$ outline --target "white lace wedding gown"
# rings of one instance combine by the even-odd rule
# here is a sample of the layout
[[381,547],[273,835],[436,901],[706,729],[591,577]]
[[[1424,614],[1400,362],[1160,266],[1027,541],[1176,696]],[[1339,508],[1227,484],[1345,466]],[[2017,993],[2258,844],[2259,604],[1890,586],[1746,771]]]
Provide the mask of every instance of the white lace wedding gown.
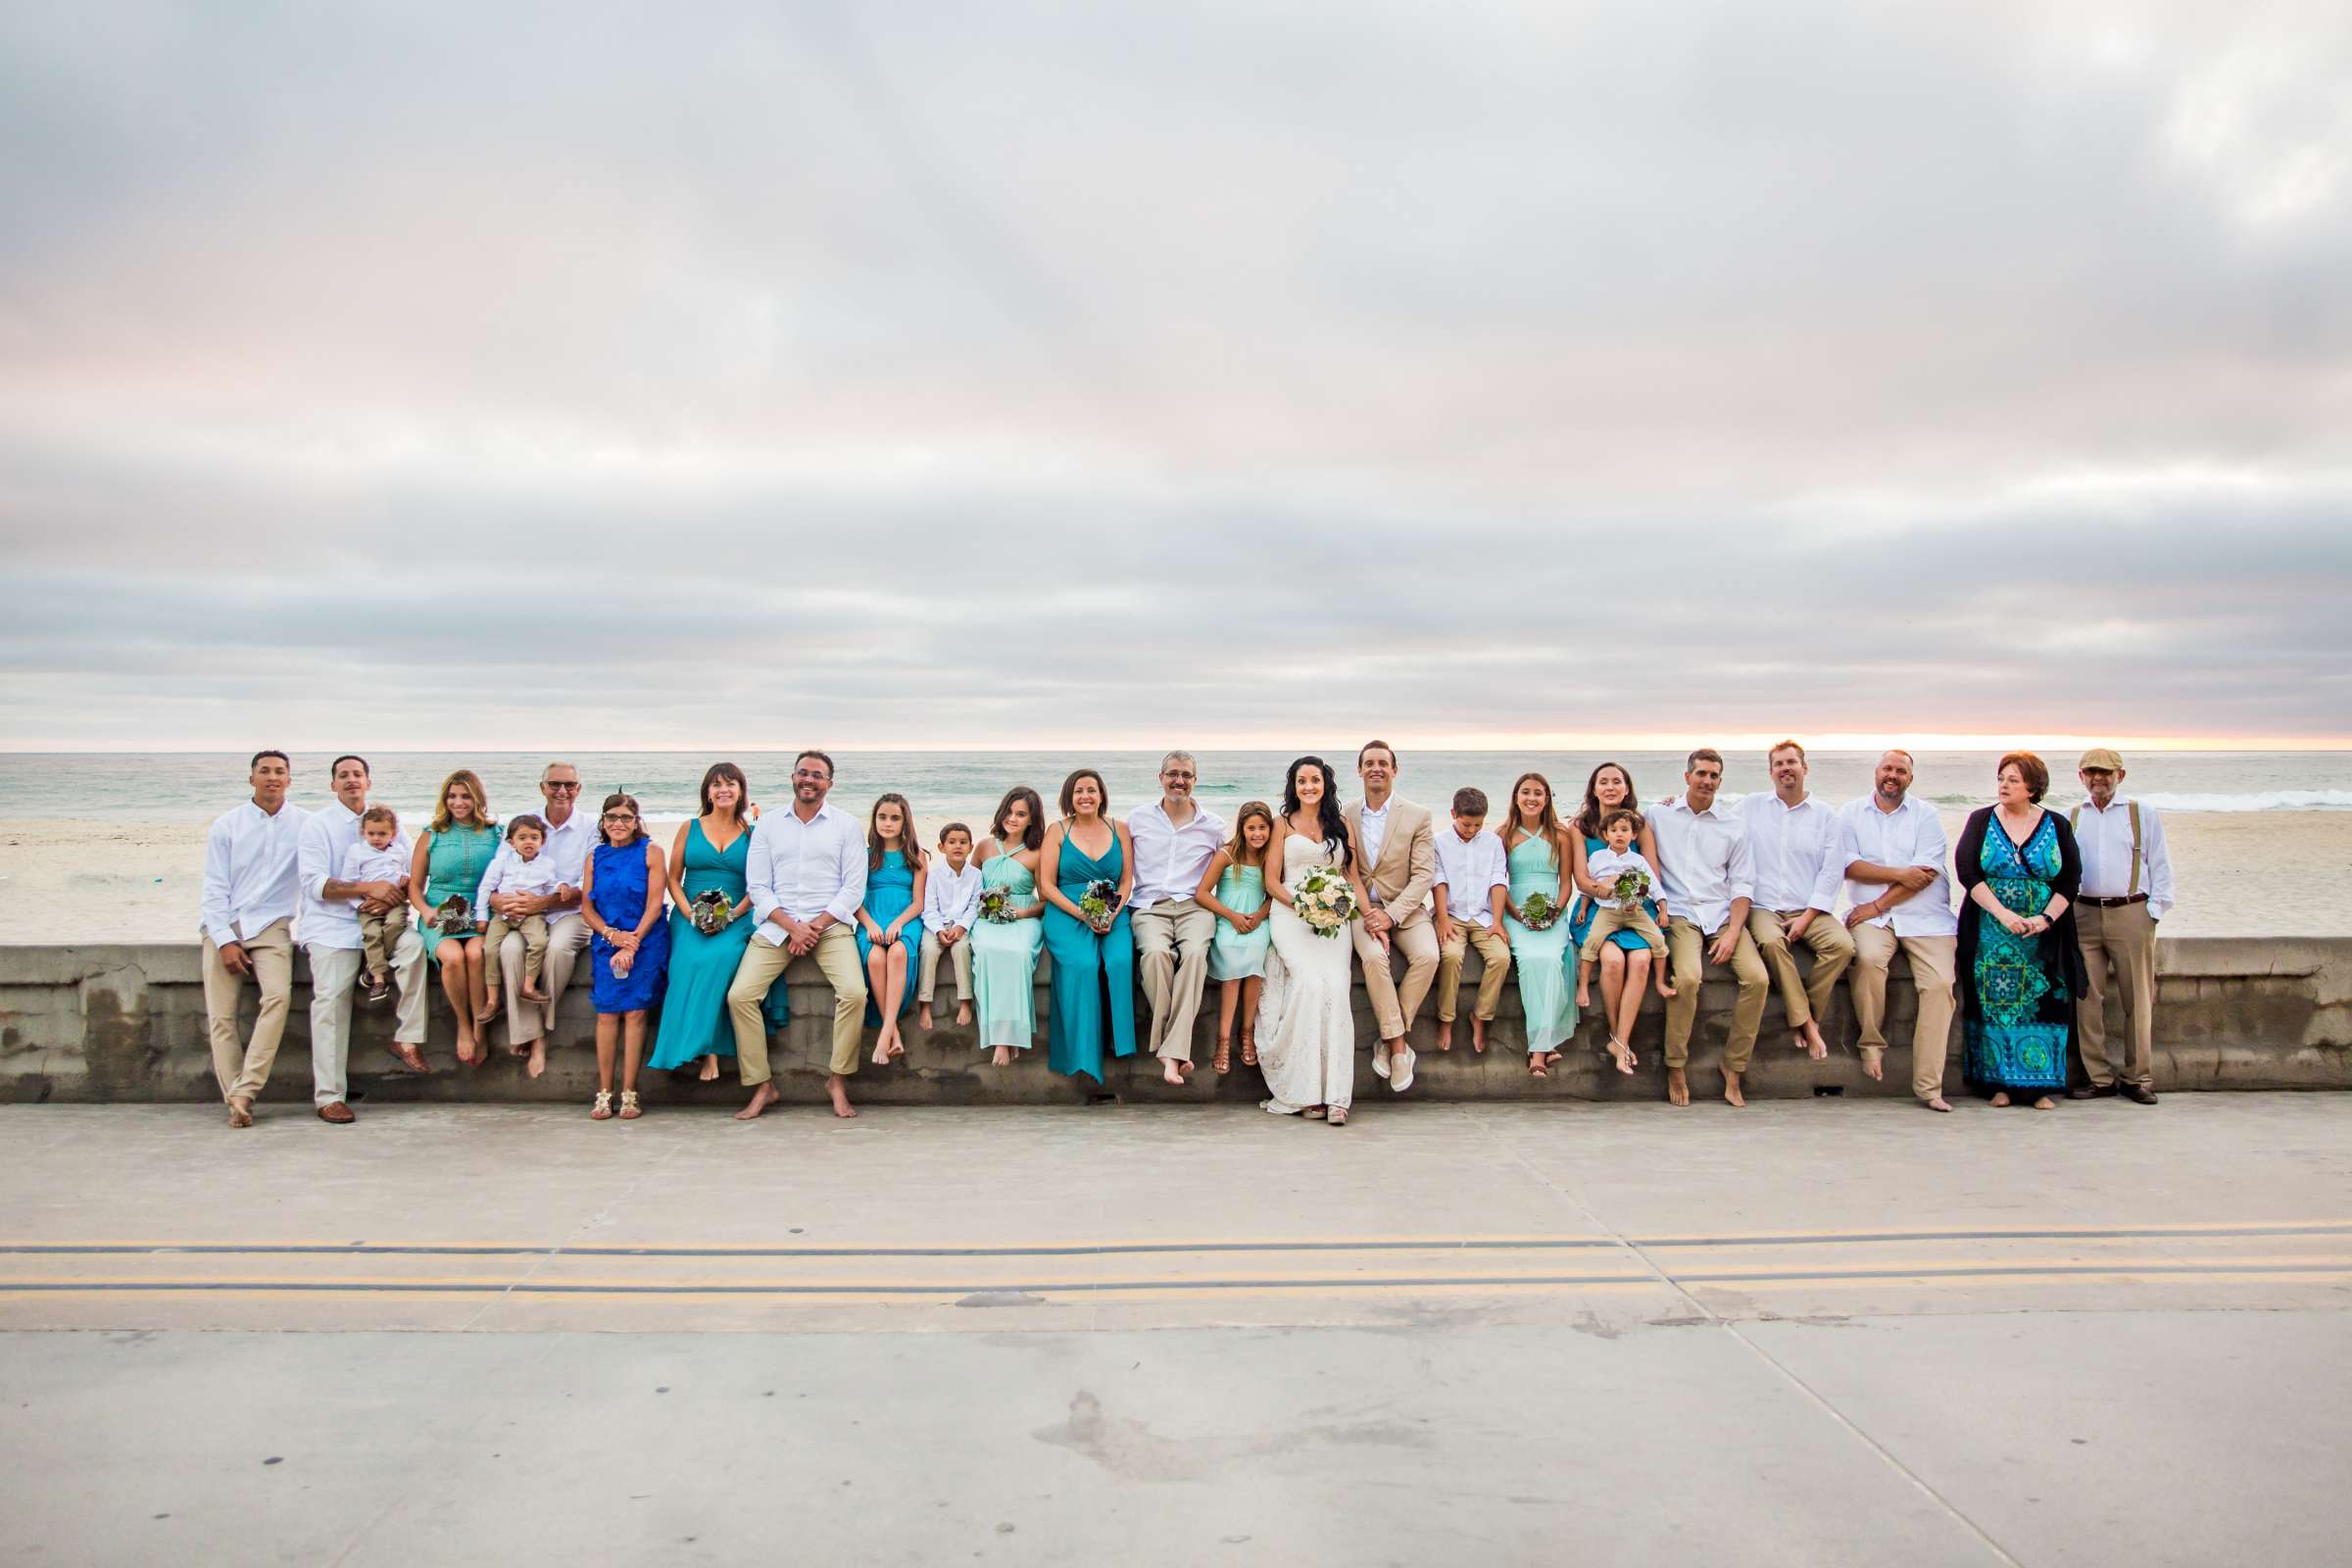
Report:
[[[1319,936],[1281,902],[1272,901],[1268,925],[1271,938],[1256,1024],[1258,1062],[1271,1095],[1260,1107],[1276,1114],[1295,1114],[1310,1105],[1348,1106],[1351,1102],[1354,1051],[1351,975],[1352,945],[1346,932],[1336,937]],[[1294,886],[1308,869],[1336,863],[1324,844],[1294,834],[1284,840],[1284,884]]]

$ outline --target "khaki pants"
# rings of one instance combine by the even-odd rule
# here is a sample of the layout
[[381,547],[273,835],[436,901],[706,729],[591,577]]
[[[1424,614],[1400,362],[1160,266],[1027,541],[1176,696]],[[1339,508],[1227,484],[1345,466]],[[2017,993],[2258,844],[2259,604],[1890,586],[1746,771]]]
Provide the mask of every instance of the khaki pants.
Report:
[[973,996],[969,931],[950,949],[944,949],[938,934],[925,926],[920,948],[918,1003],[929,1004],[935,995],[936,973],[944,951],[950,958],[958,1001],[969,1002]]
[[1461,976],[1467,951],[1474,946],[1482,960],[1474,1017],[1491,1022],[1496,1015],[1501,993],[1510,968],[1510,954],[1507,940],[1496,931],[1465,921],[1455,921],[1452,941],[1442,945],[1434,982],[1437,1004],[1436,1017],[1442,1022],[1450,1023],[1456,1018]]
[[363,951],[366,958],[365,971],[371,976],[383,975],[391,960],[390,956],[411,925],[411,909],[403,904],[381,913],[361,913],[358,917],[363,939]]
[[[1433,921],[1423,918],[1412,923],[1393,926],[1389,932],[1393,951],[1385,954],[1360,920],[1351,923],[1353,942],[1383,1043],[1405,1036],[1436,977],[1440,956]],[[1401,954],[1407,964],[1400,983],[1392,971],[1392,958]]]
[[1850,990],[1859,1029],[1859,1045],[1866,1049],[1884,1049],[1885,995],[1889,965],[1898,946],[1909,960],[1917,994],[1917,1015],[1912,1042],[1914,1094],[1924,1102],[1940,1096],[1953,1015],[1957,937],[1898,937],[1887,927],[1865,923],[1850,930],[1856,951]]
[[[2143,903],[2102,908],[2079,901],[2075,907],[2079,944],[2087,971],[2087,987],[2077,1007],[2078,1044],[2083,1065],[2093,1083],[2104,1088],[2120,1080],[2153,1088],[2152,1062],[2156,922]],[[2127,1063],[2119,1068],[2107,1045],[2104,1008],[2111,963],[2129,1033]]]
[[1655,955],[1662,958],[1668,953],[1665,939],[1647,909],[1638,902],[1630,906],[1611,904],[1598,906],[1586,938],[1578,951],[1581,963],[1595,963],[1603,943],[1619,929],[1628,929],[1642,937]]
[[1800,940],[1811,952],[1815,959],[1809,979],[1802,975],[1794,960],[1788,936],[1788,926],[1805,910],[1774,911],[1751,907],[1747,930],[1776,981],[1789,1026],[1793,1031],[1824,1018],[1837,982],[1855,958],[1855,944],[1840,920],[1830,913],[1816,910]]
[[[792,961],[787,947],[771,944],[756,931],[726,996],[735,1037],[741,1081],[746,1087],[765,1083],[771,1077],[763,1003],[769,987]],[[824,931],[811,955],[836,996],[828,1071],[835,1076],[848,1076],[857,1072],[868,989],[852,928],[837,923]]]
[[[528,1002],[519,996],[526,951],[525,937],[520,930],[511,930],[497,949],[504,985],[509,1046],[517,1053],[553,1028],[558,1004],[582,956],[589,947],[592,935],[584,918],[575,913],[566,918],[549,920],[545,962],[540,977],[545,1003]],[[490,960],[485,959],[486,977]]]
[[[363,967],[363,950],[327,948],[314,945],[307,947],[311,978],[310,1025],[315,1104],[322,1105],[347,1099],[349,1037],[353,992]],[[427,992],[421,941],[413,930],[403,928],[391,947],[388,958],[397,993],[395,1040],[421,1047],[426,1038]]]
[[[1689,1043],[1695,1021],[1708,945],[1716,933],[1703,933],[1695,923],[1676,915],[1669,922],[1668,941],[1676,995],[1666,1001],[1665,1058],[1668,1067],[1685,1067],[1689,1058]],[[1769,977],[1752,937],[1742,928],[1729,965],[1739,986],[1722,1062],[1727,1073],[1746,1071],[1770,988]]]
[[[494,916],[487,929],[484,947],[484,977],[486,992],[497,992],[501,986],[503,961],[505,940],[511,934],[518,936],[522,946],[522,976],[525,983],[536,983],[542,975],[550,946],[550,932],[545,915],[529,915],[513,920],[503,916]],[[585,919],[579,922],[585,931]]]
[[224,1100],[256,1098],[266,1083],[279,1046],[290,1004],[293,949],[289,919],[278,919],[241,942],[260,991],[261,1003],[250,1041],[240,1044],[237,1031],[239,1002],[245,978],[229,971],[209,932],[202,943],[202,975],[214,1070]]
[[1190,1061],[1196,1019],[1204,989],[1208,956],[1215,929],[1215,916],[1189,898],[1165,901],[1130,913],[1137,966],[1152,1015],[1146,1045],[1153,1055],[1168,1060]]

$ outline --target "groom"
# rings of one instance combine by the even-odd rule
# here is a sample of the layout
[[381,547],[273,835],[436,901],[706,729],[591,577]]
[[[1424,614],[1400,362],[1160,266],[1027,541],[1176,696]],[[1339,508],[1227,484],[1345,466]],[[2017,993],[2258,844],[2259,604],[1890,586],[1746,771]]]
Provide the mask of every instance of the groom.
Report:
[[[1393,793],[1398,766],[1395,751],[1383,741],[1373,740],[1360,749],[1357,766],[1363,797],[1348,808],[1348,818],[1363,858],[1363,880],[1373,906],[1355,925],[1353,939],[1382,1040],[1373,1056],[1373,1070],[1400,1094],[1412,1084],[1415,1056],[1405,1042],[1409,1028],[1433,982],[1440,958],[1439,945],[1426,904],[1437,866],[1432,812]],[[1391,969],[1392,950],[1401,951],[1407,963],[1400,987]]]

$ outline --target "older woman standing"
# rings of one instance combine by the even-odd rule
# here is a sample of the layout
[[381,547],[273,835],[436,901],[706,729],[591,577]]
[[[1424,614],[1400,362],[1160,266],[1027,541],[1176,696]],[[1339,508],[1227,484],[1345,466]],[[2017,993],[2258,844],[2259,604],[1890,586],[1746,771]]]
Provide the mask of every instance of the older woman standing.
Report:
[[641,1114],[636,1083],[643,1050],[646,1011],[662,1001],[669,951],[668,930],[664,920],[665,857],[644,830],[639,802],[622,792],[605,798],[599,820],[602,836],[584,869],[582,916],[592,933],[593,993],[599,1085],[591,1119],[611,1118],[615,1036],[623,1047],[619,1118],[630,1121]]
[[1964,1028],[1966,1079],[1999,1106],[2030,1094],[2035,1109],[2055,1109],[2053,1095],[2067,1087],[2075,1004],[2085,983],[2073,910],[2082,871],[2076,841],[2066,819],[2040,806],[2049,771],[2036,756],[2021,752],[2004,756],[1996,767],[1998,802],[1970,814],[1955,855],[1955,873],[1973,909],[1960,922],[1957,956]]
[[[748,780],[740,766],[722,760],[709,767],[700,786],[700,815],[679,827],[669,858],[670,951],[666,992],[648,1067],[676,1071],[700,1057],[704,1082],[719,1077],[719,1056],[734,1056],[736,1048],[725,997],[754,933],[748,885],[751,835]],[[790,1020],[788,989],[780,976],[767,992],[764,1013],[770,1033],[781,1031]],[[719,924],[707,933],[694,920],[695,902],[716,894]]]
[[[429,827],[416,845],[411,865],[410,898],[418,917],[416,925],[428,959],[439,968],[445,994],[456,1013],[458,1061],[476,1066],[488,1054],[474,1019],[486,1004],[481,917],[470,906],[501,841],[501,831],[490,813],[480,777],[469,768],[452,772],[441,785]],[[455,896],[466,902],[468,925],[446,933],[433,924],[440,905]]]

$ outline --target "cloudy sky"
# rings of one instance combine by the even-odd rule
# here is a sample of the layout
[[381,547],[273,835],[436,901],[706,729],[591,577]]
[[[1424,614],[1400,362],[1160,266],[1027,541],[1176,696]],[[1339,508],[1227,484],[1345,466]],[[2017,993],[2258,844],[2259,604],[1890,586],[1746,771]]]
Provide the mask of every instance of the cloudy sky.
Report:
[[27,0],[0,11],[1,747],[894,745],[1260,744],[1373,728],[1424,746],[1779,735],[2352,740],[2352,8],[2328,3],[1825,5],[1325,4],[190,4]]

